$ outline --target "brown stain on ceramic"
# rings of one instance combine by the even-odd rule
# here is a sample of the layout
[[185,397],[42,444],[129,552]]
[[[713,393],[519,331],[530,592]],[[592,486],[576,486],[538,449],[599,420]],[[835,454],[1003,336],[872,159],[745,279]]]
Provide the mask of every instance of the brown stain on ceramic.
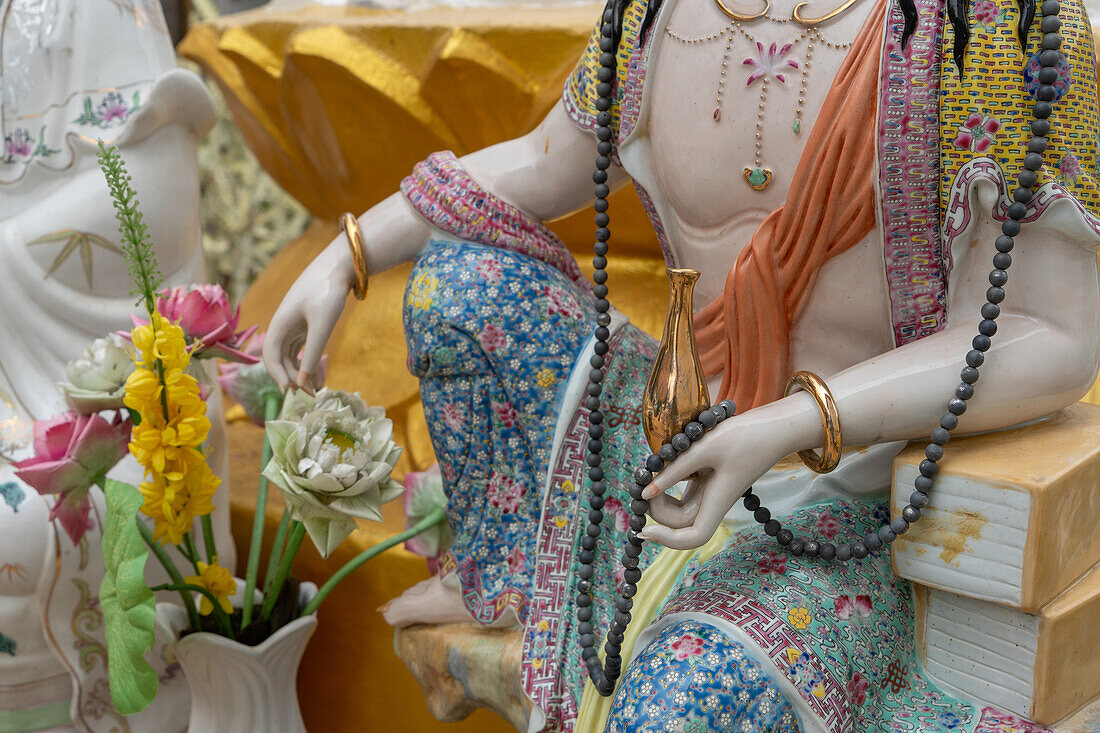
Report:
[[[940,559],[946,564],[958,565],[957,560],[959,556],[968,550],[968,541],[981,537],[982,528],[990,521],[980,513],[970,510],[961,510],[948,513],[940,512],[934,517],[930,517],[915,526],[915,531],[911,534],[898,537],[899,542],[921,543],[940,548]],[[913,549],[920,554],[927,550],[916,544]]]

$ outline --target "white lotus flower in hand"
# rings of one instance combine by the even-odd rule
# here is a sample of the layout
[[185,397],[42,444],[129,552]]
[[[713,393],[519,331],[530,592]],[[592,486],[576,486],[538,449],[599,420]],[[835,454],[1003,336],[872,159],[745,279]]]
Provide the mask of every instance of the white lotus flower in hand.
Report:
[[382,504],[402,494],[402,486],[390,476],[402,449],[392,441],[393,426],[382,408],[367,406],[358,395],[324,388],[312,396],[299,389],[288,393],[279,419],[267,423],[266,430],[273,456],[262,473],[282,491],[293,519],[302,522],[320,553],[326,557],[356,528],[355,517],[380,521]]
[[68,363],[66,370],[68,381],[59,384],[70,407],[79,414],[90,415],[103,410],[122,408],[126,379],[135,369],[131,343],[114,333],[94,340],[77,359]]

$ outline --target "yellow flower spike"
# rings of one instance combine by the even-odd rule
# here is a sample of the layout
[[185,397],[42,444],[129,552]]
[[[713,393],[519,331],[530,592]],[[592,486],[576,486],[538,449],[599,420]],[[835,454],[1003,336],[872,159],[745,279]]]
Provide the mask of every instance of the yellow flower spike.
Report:
[[185,371],[191,360],[182,329],[154,311],[150,323],[132,329],[132,339],[139,356],[139,367],[128,381],[125,404],[140,414],[142,422],[133,429],[130,451],[146,470],[146,480],[138,487],[144,500],[140,511],[153,520],[155,540],[164,543],[179,544],[191,529],[195,519],[213,511],[212,499],[220,480],[213,474],[199,448],[206,439],[211,428],[198,381]]

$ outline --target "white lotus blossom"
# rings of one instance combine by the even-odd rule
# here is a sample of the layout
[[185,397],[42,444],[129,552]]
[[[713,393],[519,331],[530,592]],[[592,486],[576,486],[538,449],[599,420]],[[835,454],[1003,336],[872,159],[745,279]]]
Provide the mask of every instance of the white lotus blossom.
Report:
[[76,412],[87,415],[108,409],[122,409],[126,379],[135,369],[131,344],[119,335],[113,334],[94,340],[77,359],[68,363],[66,370],[68,381],[59,384],[70,407]]
[[293,519],[302,522],[321,554],[326,557],[356,528],[355,517],[380,521],[382,504],[402,494],[402,486],[390,476],[402,450],[392,441],[393,426],[382,407],[368,407],[357,394],[324,389],[312,396],[299,389],[288,394],[278,420],[268,422],[266,428],[273,456],[263,474],[281,490]]

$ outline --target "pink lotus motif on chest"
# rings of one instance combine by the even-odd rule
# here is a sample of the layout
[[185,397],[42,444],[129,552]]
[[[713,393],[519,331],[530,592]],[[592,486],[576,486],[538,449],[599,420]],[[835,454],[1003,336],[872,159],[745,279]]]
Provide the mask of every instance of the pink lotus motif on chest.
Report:
[[795,60],[786,58],[793,44],[788,43],[781,47],[773,42],[767,50],[759,40],[756,44],[757,50],[757,57],[744,59],[743,64],[755,68],[746,81],[746,86],[750,85],[760,79],[771,76],[784,84],[787,80],[785,74],[787,69],[799,69],[799,63]]

